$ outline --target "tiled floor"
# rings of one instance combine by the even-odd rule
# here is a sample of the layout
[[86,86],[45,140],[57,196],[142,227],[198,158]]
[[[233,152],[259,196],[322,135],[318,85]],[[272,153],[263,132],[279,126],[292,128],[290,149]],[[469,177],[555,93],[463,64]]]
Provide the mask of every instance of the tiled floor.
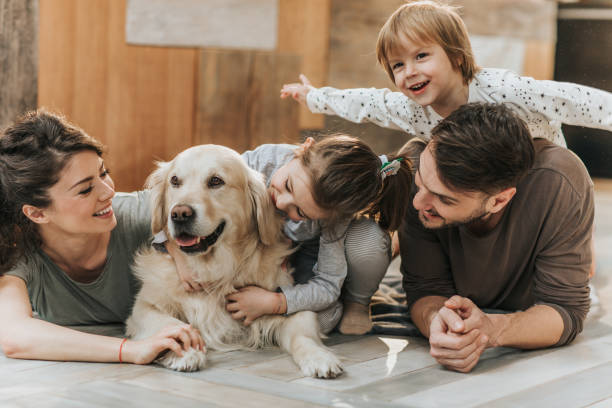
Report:
[[612,407],[612,250],[612,181],[597,181],[596,224],[596,251],[598,266],[594,282],[600,298],[600,305],[589,317],[584,331],[572,345],[562,348],[526,352],[509,349],[488,350],[475,370],[469,374],[461,374],[441,369],[429,355],[426,341],[420,338],[373,336],[354,337],[334,335],[327,342],[343,359],[346,372],[336,380],[320,380],[303,377],[288,356],[275,349],[251,352],[211,353],[208,368],[200,372],[188,374],[177,373],[154,366],[10,360],[0,355],[0,407],[98,407],[122,406],[137,407],[197,406],[310,407],[318,406],[357,407],[403,406],[426,407],[531,407]]

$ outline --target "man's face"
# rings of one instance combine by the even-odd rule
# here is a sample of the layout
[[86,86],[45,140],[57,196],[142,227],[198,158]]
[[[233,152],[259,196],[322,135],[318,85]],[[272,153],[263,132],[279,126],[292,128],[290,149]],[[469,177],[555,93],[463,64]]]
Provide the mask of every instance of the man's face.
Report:
[[464,192],[451,190],[443,184],[439,177],[434,159],[429,146],[421,153],[419,167],[415,177],[415,181],[418,191],[413,200],[413,204],[419,215],[419,219],[426,228],[433,229],[468,224],[478,221],[486,221],[490,216],[495,198],[483,192]]

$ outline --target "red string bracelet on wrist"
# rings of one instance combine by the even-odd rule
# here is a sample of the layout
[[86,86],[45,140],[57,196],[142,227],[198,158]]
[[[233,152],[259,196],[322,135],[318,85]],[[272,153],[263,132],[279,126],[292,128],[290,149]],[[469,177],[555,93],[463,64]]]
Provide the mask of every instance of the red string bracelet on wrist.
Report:
[[121,341],[119,349],[119,363],[122,363],[122,349],[124,345],[127,340],[127,338],[125,338]]

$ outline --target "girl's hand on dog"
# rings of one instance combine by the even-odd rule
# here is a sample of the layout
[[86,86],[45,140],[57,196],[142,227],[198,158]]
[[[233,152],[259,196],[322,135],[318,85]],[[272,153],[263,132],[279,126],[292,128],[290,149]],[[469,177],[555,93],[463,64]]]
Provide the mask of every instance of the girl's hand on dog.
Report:
[[245,326],[249,325],[256,319],[261,316],[269,314],[282,314],[286,313],[287,307],[285,295],[281,292],[274,292],[255,286],[248,286],[239,289],[239,290],[226,296],[227,303],[226,308],[234,320],[242,320]]
[[164,328],[152,336],[142,340],[127,340],[123,346],[121,355],[124,362],[130,362],[136,364],[148,364],[155,360],[162,352],[171,351],[180,356],[191,347],[201,351],[205,351],[205,345],[200,333],[198,330],[190,325],[185,324],[183,325],[171,325]]

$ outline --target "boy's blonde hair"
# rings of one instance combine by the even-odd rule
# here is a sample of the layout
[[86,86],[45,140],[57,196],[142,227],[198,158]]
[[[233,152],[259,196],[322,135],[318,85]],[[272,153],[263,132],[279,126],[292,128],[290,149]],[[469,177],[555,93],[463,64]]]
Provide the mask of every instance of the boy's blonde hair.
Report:
[[392,69],[389,63],[389,55],[400,47],[400,42],[402,36],[415,43],[436,43],[442,47],[449,59],[453,67],[461,73],[465,84],[469,83],[479,69],[475,63],[469,37],[464,22],[458,14],[455,7],[428,0],[421,0],[408,3],[401,6],[392,14],[380,30],[376,47],[377,58],[393,82],[395,81]]

